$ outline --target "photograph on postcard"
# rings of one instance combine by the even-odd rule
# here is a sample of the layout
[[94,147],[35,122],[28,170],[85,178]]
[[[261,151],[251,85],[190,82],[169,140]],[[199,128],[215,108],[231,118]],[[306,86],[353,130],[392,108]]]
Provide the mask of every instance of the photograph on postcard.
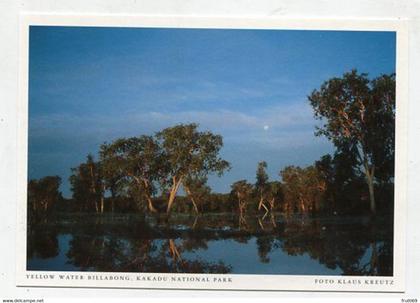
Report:
[[262,29],[30,25],[28,29],[28,99],[26,219],[26,272],[80,272],[289,276],[384,277],[394,277],[394,240],[396,116],[397,32],[385,30]]

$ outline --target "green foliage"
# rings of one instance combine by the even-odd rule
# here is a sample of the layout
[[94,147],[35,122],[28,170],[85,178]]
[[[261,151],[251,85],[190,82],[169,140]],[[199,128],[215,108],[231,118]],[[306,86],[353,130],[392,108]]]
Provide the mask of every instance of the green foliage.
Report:
[[[362,214],[370,211],[366,202],[368,198],[365,187],[366,182],[363,176],[361,176],[354,167],[354,165],[348,153],[342,153],[336,152],[334,156],[326,155],[319,160],[315,162],[315,166],[323,178],[326,182],[325,201],[322,206],[322,212],[330,214],[334,213],[339,214]],[[384,200],[389,201],[389,198],[384,199],[381,191],[377,191],[377,201],[381,211],[385,210],[382,206]]]
[[268,164],[264,161],[258,163],[258,165],[256,175],[256,179],[255,188],[261,196],[265,195],[268,189],[268,185],[267,183],[269,178],[266,172],[267,165]]
[[285,212],[290,213],[298,212],[303,213],[316,212],[321,208],[321,204],[324,200],[324,193],[326,189],[326,181],[315,166],[309,166],[305,168],[301,168],[296,166],[287,166],[280,172],[283,182],[283,188],[285,204]]
[[374,113],[369,122],[368,128],[370,129],[369,148],[372,152],[372,160],[376,167],[375,176],[378,181],[382,183],[389,183],[393,182],[394,172],[395,146],[395,80],[395,74],[390,75],[383,75],[373,80],[372,83],[371,93],[372,97],[372,105]]
[[268,176],[266,172],[267,164],[265,161],[261,161],[263,162],[259,162],[258,165],[256,175],[256,183],[255,185],[257,189],[259,189],[266,188],[266,187],[268,180]]
[[55,205],[62,197],[59,188],[62,179],[58,176],[47,176],[40,179],[33,179],[28,182],[28,216],[29,222],[40,219],[49,215],[53,209]]
[[281,183],[277,181],[269,182],[269,178],[266,172],[267,164],[264,160],[258,163],[256,174],[256,180],[255,187],[256,195],[258,198],[258,210],[264,209],[266,213],[274,210],[279,208],[279,204],[283,202],[283,194],[282,187]]
[[199,124],[181,124],[167,128],[157,133],[157,138],[161,143],[165,160],[168,162],[169,176],[205,175],[211,172],[216,172],[220,177],[226,169],[229,169],[229,163],[219,157],[219,152],[223,145],[223,138],[219,135],[215,135],[210,132],[201,132],[197,130]]
[[232,194],[237,197],[236,198],[238,203],[238,207],[239,211],[241,214],[246,211],[246,209],[252,198],[252,194],[254,190],[254,189],[251,183],[250,185],[246,180],[241,180],[236,182],[231,185]]
[[314,110],[315,117],[325,123],[317,129],[316,135],[324,135],[336,146],[338,153],[352,155],[354,167],[359,169],[359,173],[365,177],[369,190],[371,211],[376,212],[374,193],[375,182],[392,182],[393,177],[395,133],[395,75],[384,75],[372,80],[368,79],[367,74],[358,74],[355,69],[350,72],[344,74],[342,78],[333,78],[322,84],[319,90],[314,90],[308,98]]
[[283,184],[279,181],[271,181],[273,182],[268,182],[267,186],[268,188],[266,198],[269,203],[270,209],[271,210],[282,210],[282,205],[284,202],[284,197]]
[[[73,174],[70,178],[74,200],[86,205],[81,205],[80,209],[86,210],[97,209],[100,200],[102,209],[106,192],[111,194],[111,202],[113,211],[115,201],[127,201],[131,200],[134,207],[142,211],[147,207],[149,211],[154,212],[158,211],[154,205],[159,193],[164,198],[169,193],[168,211],[176,196],[179,186],[182,185],[188,194],[188,199],[193,203],[195,211],[198,212],[198,206],[210,194],[211,190],[206,184],[208,174],[215,173],[220,176],[225,170],[229,169],[229,163],[218,156],[223,144],[222,137],[208,132],[199,132],[197,124],[181,124],[163,130],[154,136],[142,135],[138,137],[120,138],[110,143],[105,143],[100,146],[100,161],[95,163],[89,154],[87,162],[72,170]],[[158,208],[162,208],[162,203],[158,200]]]
[[157,191],[157,184],[163,177],[166,170],[165,163],[159,144],[154,138],[150,136],[143,135],[139,137],[123,138],[116,140],[110,144],[103,143],[100,148],[100,158],[102,166],[103,176],[108,189],[113,193],[123,196],[128,195],[135,198],[137,206],[141,209],[143,204],[148,203],[150,211],[154,209],[153,205],[149,203],[152,197]]
[[241,180],[234,182],[231,186],[232,193],[233,193],[238,196],[240,196],[244,199],[245,199],[249,200],[252,196],[252,195],[254,188],[252,185],[245,180]]
[[170,191],[168,201],[167,212],[169,212],[180,185],[188,178],[191,180],[204,178],[210,173],[216,173],[220,177],[225,170],[229,169],[229,163],[219,157],[219,152],[223,145],[223,141],[221,135],[215,135],[210,132],[202,132],[198,131],[198,124],[180,124],[173,127],[170,127],[158,132],[156,136],[161,145],[163,153],[163,157],[167,164],[167,177],[163,179],[162,186],[166,187],[170,186]]
[[206,185],[207,181],[207,177],[196,178],[189,176],[184,180],[183,186],[189,198],[193,204],[195,212],[199,213],[203,211],[203,205],[204,201],[208,199],[210,195],[211,191],[210,187]]
[[72,174],[69,178],[73,195],[73,198],[77,204],[78,203],[81,210],[88,211],[96,210],[96,212],[99,212],[99,205],[100,201],[104,194],[101,173],[100,164],[97,162],[95,162],[93,156],[89,154],[85,163],[81,163],[77,168],[71,168]]
[[[315,117],[324,122],[323,126],[317,128],[316,134],[325,136],[334,143],[338,150],[348,153],[355,153],[358,159],[359,165],[363,165],[364,156],[378,167],[384,167],[384,162],[393,160],[395,133],[395,75],[383,75],[370,81],[365,74],[358,74],[355,69],[349,73],[345,73],[342,78],[333,78],[325,82],[319,90],[314,90],[308,98],[314,110]],[[386,164],[384,175],[391,176],[394,172],[388,167],[390,163]]]

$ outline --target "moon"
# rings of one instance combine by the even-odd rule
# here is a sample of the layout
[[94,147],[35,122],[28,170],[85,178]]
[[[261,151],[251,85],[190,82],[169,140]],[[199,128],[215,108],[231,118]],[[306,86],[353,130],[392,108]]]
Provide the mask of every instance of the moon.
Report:
[[268,125],[264,125],[263,129],[266,131],[270,128],[269,127]]

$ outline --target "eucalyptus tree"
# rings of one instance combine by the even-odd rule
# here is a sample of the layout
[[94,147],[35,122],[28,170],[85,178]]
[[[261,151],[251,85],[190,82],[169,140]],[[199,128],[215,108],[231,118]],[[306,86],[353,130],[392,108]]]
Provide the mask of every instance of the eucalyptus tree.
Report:
[[252,197],[253,188],[254,187],[245,180],[241,180],[236,182],[231,185],[232,192],[237,198],[238,204],[238,208],[241,216],[245,213],[247,205]]
[[366,196],[365,186],[366,182],[364,176],[359,174],[357,167],[357,160],[354,154],[347,152],[345,153],[340,151],[335,153],[333,156],[329,155],[325,155],[315,162],[315,166],[320,175],[326,181],[325,204],[322,211],[333,213],[341,212],[339,213],[356,213],[366,207],[366,201],[363,200]]
[[39,179],[33,179],[28,182],[28,217],[30,220],[41,217],[45,217],[46,215],[50,214],[53,207],[58,201],[61,197],[61,192],[60,194],[59,187],[62,179],[58,176],[47,176]]
[[100,171],[100,166],[98,162],[95,162],[93,156],[89,154],[85,163],[82,163],[77,167],[71,169],[72,174],[69,178],[74,199],[79,203],[81,209],[87,209],[94,208],[97,213],[101,211],[103,212],[103,205],[104,193],[102,179]]
[[233,194],[237,198],[239,214],[239,229],[243,228],[248,229],[248,225],[245,218],[245,214],[247,207],[248,204],[252,198],[252,196],[254,189],[251,183],[250,185],[246,180],[241,180],[236,182],[231,185],[231,194]]
[[104,191],[108,191],[110,194],[111,212],[114,212],[117,196],[121,196],[125,191],[127,183],[124,180],[124,175],[115,173],[111,168],[110,165],[105,165],[101,161],[101,172],[103,180],[103,185]]
[[282,183],[278,181],[271,181],[273,182],[268,182],[267,187],[268,187],[266,199],[267,199],[269,206],[269,210],[272,211],[274,210],[276,206],[283,202],[283,194]]
[[267,198],[268,190],[269,192],[268,180],[268,176],[266,172],[267,165],[268,164],[264,161],[258,163],[256,174],[256,181],[255,188],[259,197],[258,210],[262,209],[263,207],[267,213],[269,210],[267,206],[266,206],[264,202]]
[[286,212],[291,212],[298,211],[304,214],[308,213],[310,211],[314,212],[320,209],[320,204],[323,202],[324,194],[326,190],[326,183],[317,169],[313,166],[309,166],[304,168],[293,166],[287,166],[280,172],[283,182],[282,188],[284,191],[284,195]]
[[357,158],[357,164],[360,169],[360,173],[364,175],[368,188],[371,212],[376,213],[375,194],[375,182],[378,178],[390,182],[393,178],[393,168],[395,147],[395,75],[383,75],[373,80],[369,80],[366,73],[359,74],[355,69],[345,74],[340,78],[333,78],[323,83],[319,90],[314,90],[308,98],[314,110],[315,117],[325,123],[317,129],[316,135],[326,136],[335,145],[338,150],[345,150],[354,154]]
[[165,170],[165,162],[158,142],[151,136],[142,135],[138,137],[124,138],[118,139],[109,144],[105,143],[101,145],[100,152],[100,157],[105,178],[110,189],[112,188],[137,193],[141,202],[146,200],[149,211],[153,212],[157,211],[153,204],[153,196],[157,191],[157,187],[156,183],[162,178]]
[[211,191],[210,186],[206,185],[207,181],[207,177],[195,177],[187,176],[184,180],[182,185],[188,197],[191,201],[193,205],[194,210],[197,214],[200,212],[199,207],[205,200],[209,198]]
[[166,128],[156,134],[156,136],[159,141],[166,164],[167,172],[166,177],[162,183],[169,188],[169,195],[167,205],[167,213],[169,213],[174,202],[178,191],[181,185],[185,182],[186,178],[198,176],[205,177],[211,173],[216,173],[220,176],[230,167],[228,162],[220,158],[219,153],[223,145],[222,137],[207,131],[204,132],[198,131],[198,124],[180,124],[175,126]]

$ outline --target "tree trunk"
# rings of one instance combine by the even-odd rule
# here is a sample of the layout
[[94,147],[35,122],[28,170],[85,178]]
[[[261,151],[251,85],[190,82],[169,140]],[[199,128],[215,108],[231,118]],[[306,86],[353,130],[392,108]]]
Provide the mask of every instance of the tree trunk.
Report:
[[183,186],[193,205],[193,207],[196,213],[198,214],[199,212],[197,205],[191,191],[190,190],[188,186],[184,185]]
[[[148,205],[148,210],[153,213],[156,213],[157,211],[153,204],[149,189],[149,182],[147,179],[141,178],[138,177],[132,174],[130,174],[134,179],[137,183],[141,191],[143,191],[147,201]],[[142,183],[144,187],[144,189],[142,189]]]
[[111,186],[110,190],[111,194],[111,212],[114,213],[114,207],[115,193],[113,188]]
[[198,215],[199,211],[197,205],[193,197],[191,197],[191,201],[193,205],[195,211]]
[[306,210],[304,200],[303,198],[299,197],[300,202],[301,206],[300,204],[301,208],[300,206],[301,210],[301,211],[304,215],[306,212]]
[[[363,165],[365,172],[366,181],[368,186],[369,194],[370,208],[371,214],[375,214],[376,212],[376,208],[374,190],[374,179],[375,167],[373,164],[369,166],[369,162],[368,157],[362,144],[362,149],[360,153],[359,151],[359,158],[363,160]],[[360,156],[361,152],[363,156]]]
[[275,220],[275,218],[273,214],[274,213],[270,213],[270,216],[271,222],[273,226],[273,227],[277,227]]
[[269,211],[267,207],[264,203],[264,201],[263,196],[261,196],[258,207],[258,210],[261,210],[261,208],[264,208],[267,214],[268,210]]
[[265,219],[267,216],[269,212],[267,211],[266,211],[263,216],[262,219],[262,220],[266,220]]
[[368,179],[369,196],[370,198],[370,209],[373,214],[376,212],[375,198],[374,195],[374,185],[372,180],[370,179]]
[[270,211],[273,211],[275,202],[275,200],[273,197],[269,202],[270,207]]
[[176,193],[174,188],[172,188],[170,193],[167,207],[167,214],[169,214],[172,207],[173,203],[175,199]]
[[195,229],[196,226],[198,221],[198,215],[196,215],[194,221],[193,226],[192,224],[192,229]]
[[262,194],[261,193],[259,202],[258,206],[258,210],[261,210],[262,206],[263,207],[267,210],[266,206],[264,204],[264,198]]
[[143,185],[144,183],[146,197],[148,204],[148,208],[150,212],[154,213],[158,212],[157,211],[153,205],[153,202],[150,194],[149,187],[149,181],[143,179]]
[[238,201],[238,206],[241,217],[242,216],[243,210],[243,205],[241,197],[241,195],[238,191],[237,195]]
[[148,196],[147,199],[149,212],[150,210],[152,213],[156,213],[157,211],[155,207],[153,205],[151,197]]
[[102,215],[104,211],[104,198],[102,194],[101,198],[100,211]]
[[261,218],[258,218],[257,220],[259,225],[262,230],[266,230],[264,228],[263,222],[262,224]]
[[46,212],[48,207],[48,203],[49,202],[45,201],[44,206],[44,211]]
[[104,210],[104,199],[105,199],[104,197],[106,189],[105,184],[106,183],[102,182],[102,191],[100,193],[101,197],[100,195],[100,206],[101,214],[103,214]]
[[177,247],[174,240],[173,239],[169,239],[169,250],[172,257],[174,261],[176,261],[181,260],[181,256]]
[[169,198],[167,208],[167,214],[169,214],[175,199],[177,192],[182,181],[182,176],[177,182],[176,177],[173,177],[173,184],[171,189]]
[[377,275],[378,273],[378,254],[376,244],[375,242],[371,242],[371,246],[372,252],[370,260],[370,273],[373,275]]
[[99,208],[96,194],[97,194],[95,183],[94,172],[93,174],[93,169],[92,165],[90,165],[90,169],[91,183],[91,188],[92,192],[94,195],[95,196],[94,200],[96,213],[99,213]]
[[243,226],[246,230],[247,227],[247,224],[246,219],[244,215],[244,212],[241,210],[239,217],[239,229],[242,229]]
[[376,213],[376,208],[374,190],[374,168],[373,166],[370,170],[369,168],[366,164],[365,166],[365,169],[366,179],[368,187],[369,192],[370,208],[371,213],[374,214]]

